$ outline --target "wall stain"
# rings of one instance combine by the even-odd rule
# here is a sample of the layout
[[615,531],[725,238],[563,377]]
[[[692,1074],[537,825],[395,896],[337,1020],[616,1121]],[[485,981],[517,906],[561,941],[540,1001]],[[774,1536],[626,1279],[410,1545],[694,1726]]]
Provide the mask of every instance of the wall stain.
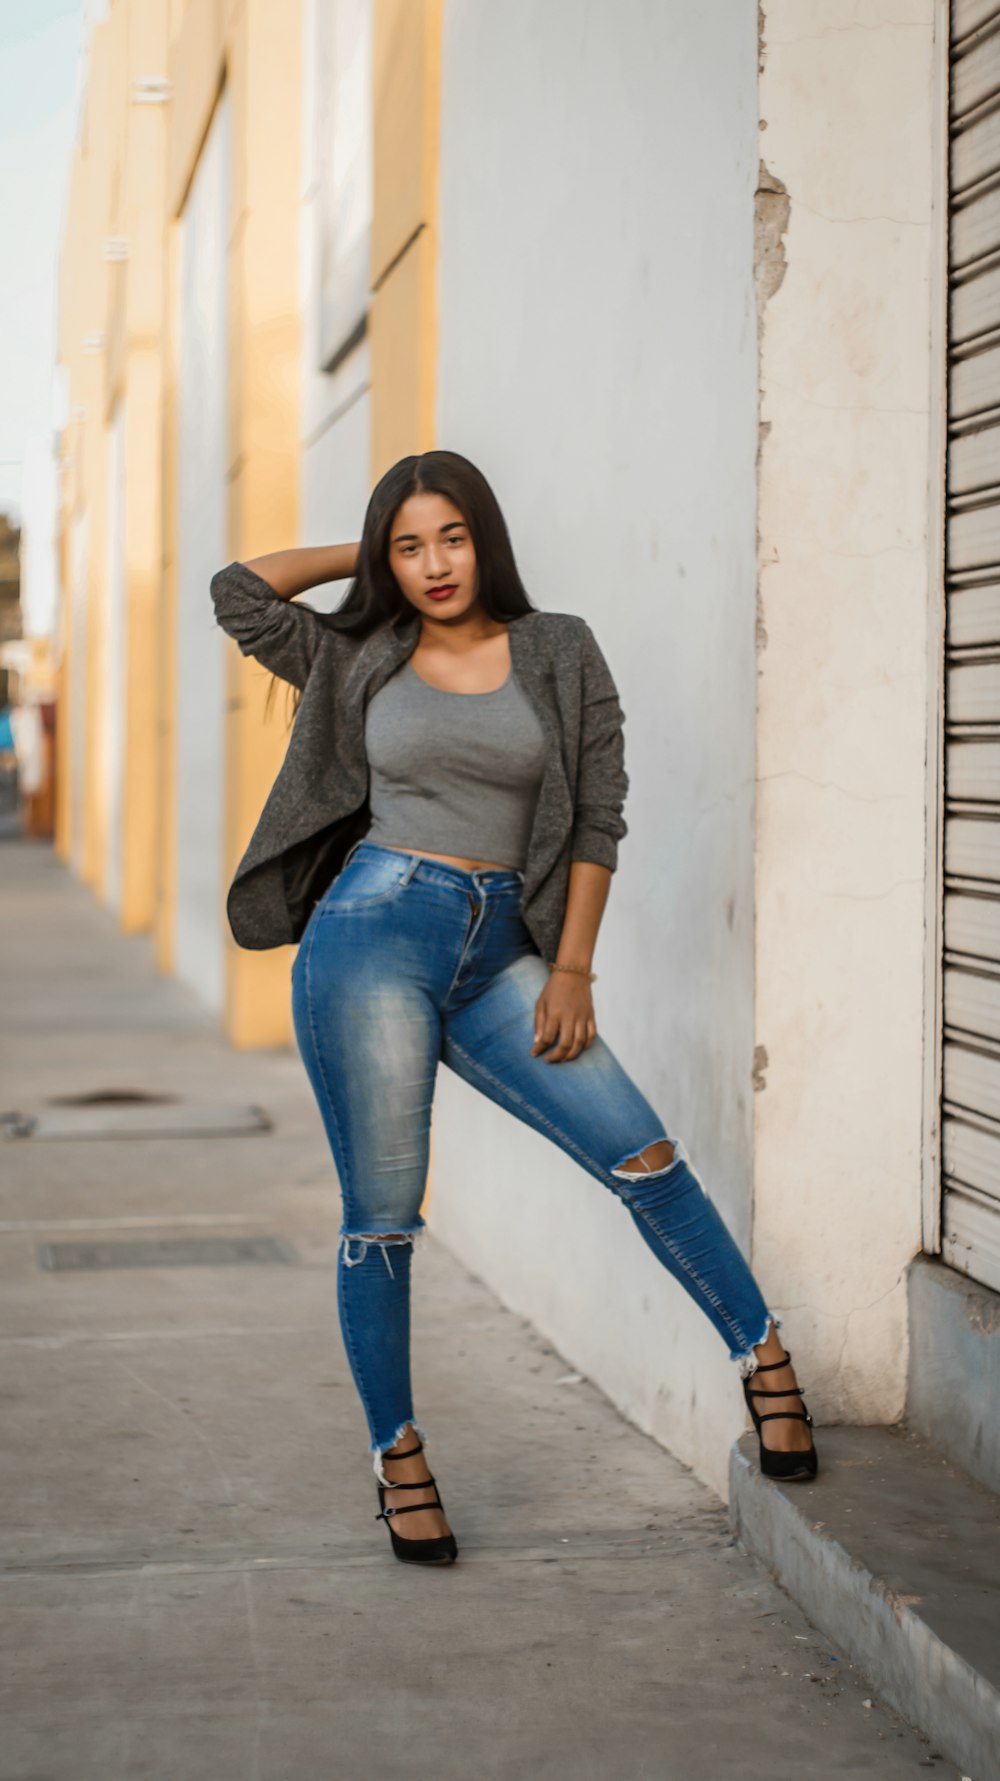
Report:
[[752,1084],[754,1092],[760,1092],[767,1087],[764,1074],[769,1062],[765,1045],[757,1045],[754,1050],[753,1059]]

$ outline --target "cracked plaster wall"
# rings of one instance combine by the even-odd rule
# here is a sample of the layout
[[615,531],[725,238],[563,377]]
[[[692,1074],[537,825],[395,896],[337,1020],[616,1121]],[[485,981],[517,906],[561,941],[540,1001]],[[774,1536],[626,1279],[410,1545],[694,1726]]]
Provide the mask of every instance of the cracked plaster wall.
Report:
[[782,1317],[817,1419],[879,1421],[899,1418],[905,1395],[906,1323],[905,1265],[920,1245],[924,905],[926,665],[931,278],[937,221],[932,212],[932,110],[935,24],[943,10],[932,0],[773,0],[760,13],[760,172],[755,203],[760,366],[757,650],[758,654],[754,1266]]

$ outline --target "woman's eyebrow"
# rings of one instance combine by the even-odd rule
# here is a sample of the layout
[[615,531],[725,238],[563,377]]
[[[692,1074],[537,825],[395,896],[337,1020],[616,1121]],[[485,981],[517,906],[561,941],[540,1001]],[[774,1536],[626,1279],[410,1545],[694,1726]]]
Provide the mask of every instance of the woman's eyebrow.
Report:
[[[443,533],[456,527],[465,526],[466,522],[463,519],[445,523],[439,528],[439,532]],[[398,534],[393,538],[392,542],[414,541],[419,541],[419,534],[408,533],[410,534]]]

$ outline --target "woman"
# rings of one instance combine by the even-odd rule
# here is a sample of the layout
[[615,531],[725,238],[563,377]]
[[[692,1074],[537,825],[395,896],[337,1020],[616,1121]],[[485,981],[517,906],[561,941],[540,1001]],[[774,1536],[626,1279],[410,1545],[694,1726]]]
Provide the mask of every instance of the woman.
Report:
[[[372,491],[359,545],[279,551],[219,571],[211,582],[217,620],[240,644],[301,694],[286,759],[228,895],[227,913],[239,944],[261,948],[297,939],[291,994],[296,1038],[328,1135],[343,1193],[337,1300],[347,1356],[368,1422],[380,1505],[398,1559],[449,1564],[458,1555],[413,1416],[409,1356],[411,1251],[421,1229],[435,1073],[439,1061],[563,1149],[624,1202],[648,1247],[702,1308],[736,1360],[760,1443],[763,1471],[787,1479],[815,1476],[818,1460],[794,1372],[752,1273],[685,1154],[597,1031],[591,964],[624,824],[623,714],[608,666],[582,618],[534,609],[519,578],[504,518],[484,476],[458,453],[435,451],[401,459]],[[351,576],[354,582],[337,611],[325,615],[289,602],[311,586]],[[760,1370],[772,1373],[767,1391],[748,1382]],[[774,1406],[761,1416],[753,1399],[766,1395]]]

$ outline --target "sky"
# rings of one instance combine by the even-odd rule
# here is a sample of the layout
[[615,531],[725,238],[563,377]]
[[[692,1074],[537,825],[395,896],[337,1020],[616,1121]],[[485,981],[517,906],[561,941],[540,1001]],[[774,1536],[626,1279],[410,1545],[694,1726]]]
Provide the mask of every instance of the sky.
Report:
[[0,510],[19,520],[22,464],[53,424],[53,375],[55,360],[55,280],[72,147],[75,135],[80,68],[82,0],[0,0]]

